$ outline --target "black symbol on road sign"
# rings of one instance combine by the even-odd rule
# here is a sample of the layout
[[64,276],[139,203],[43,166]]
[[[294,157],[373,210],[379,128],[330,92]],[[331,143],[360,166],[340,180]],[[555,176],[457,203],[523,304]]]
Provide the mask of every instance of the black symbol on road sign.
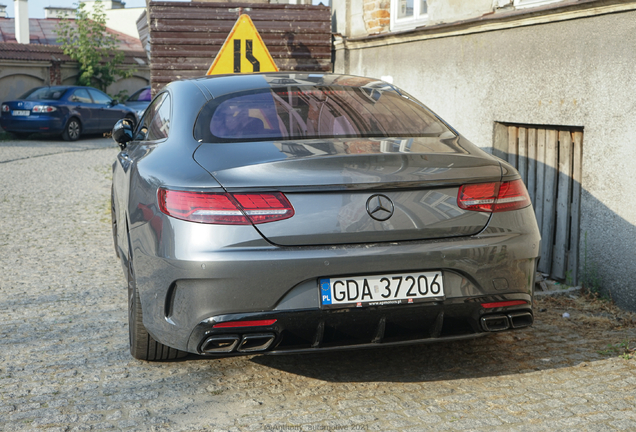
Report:
[[252,40],[246,40],[246,57],[249,62],[253,64],[253,72],[260,72],[260,62],[253,56],[252,49]]
[[[248,61],[253,65],[253,72],[260,72],[260,63],[253,55],[253,44],[251,39],[246,39],[246,52],[245,56]],[[234,39],[234,73],[241,73],[241,39]]]

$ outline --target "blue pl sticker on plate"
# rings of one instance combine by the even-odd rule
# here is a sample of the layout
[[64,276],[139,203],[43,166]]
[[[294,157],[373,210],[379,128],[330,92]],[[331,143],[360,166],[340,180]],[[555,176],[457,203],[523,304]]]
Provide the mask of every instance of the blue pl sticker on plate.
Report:
[[320,291],[321,299],[321,303],[324,305],[328,305],[332,304],[331,294],[330,279],[321,279],[320,281],[321,293]]

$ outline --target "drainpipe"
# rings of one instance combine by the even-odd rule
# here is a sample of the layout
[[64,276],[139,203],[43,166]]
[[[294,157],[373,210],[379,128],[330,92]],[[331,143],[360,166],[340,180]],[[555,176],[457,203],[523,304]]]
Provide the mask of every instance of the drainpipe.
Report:
[[30,40],[29,18],[28,15],[28,0],[14,0],[15,22],[15,36],[18,43],[25,44],[29,44]]

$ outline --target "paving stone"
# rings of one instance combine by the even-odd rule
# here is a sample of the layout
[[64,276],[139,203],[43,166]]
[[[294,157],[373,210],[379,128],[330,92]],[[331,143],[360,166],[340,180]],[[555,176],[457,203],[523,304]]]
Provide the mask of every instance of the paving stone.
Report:
[[0,142],[0,293],[0,431],[78,430],[205,431],[281,430],[274,427],[299,426],[299,430],[462,431],[636,430],[636,399],[632,395],[636,380],[636,360],[598,354],[610,343],[636,339],[634,328],[586,330],[560,318],[563,311],[556,310],[538,314],[534,327],[510,333],[495,334],[471,341],[373,350],[270,357],[255,356],[214,359],[190,358],[174,362],[150,363],[134,360],[128,353],[126,286],[119,261],[114,255],[110,226],[110,167],[118,152],[111,139],[89,138],[70,143],[53,140]]

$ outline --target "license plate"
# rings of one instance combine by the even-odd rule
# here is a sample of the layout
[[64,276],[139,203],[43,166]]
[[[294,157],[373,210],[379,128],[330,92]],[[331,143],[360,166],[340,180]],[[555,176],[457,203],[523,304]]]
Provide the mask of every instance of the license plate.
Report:
[[444,293],[442,271],[428,271],[430,272],[348,277],[324,278],[319,280],[321,303],[324,308],[361,307],[388,305],[409,304],[444,299]]
[[30,111],[28,110],[13,110],[12,112],[13,116],[28,116],[30,115]]

